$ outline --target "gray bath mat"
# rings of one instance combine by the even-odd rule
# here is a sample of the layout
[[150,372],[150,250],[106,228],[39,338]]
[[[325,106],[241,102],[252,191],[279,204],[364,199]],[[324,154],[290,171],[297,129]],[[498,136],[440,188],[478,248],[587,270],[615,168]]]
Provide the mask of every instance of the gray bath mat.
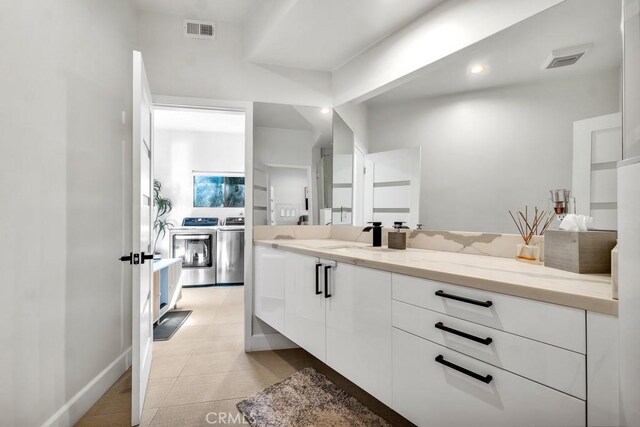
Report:
[[159,320],[158,324],[153,327],[153,337],[154,341],[162,341],[169,340],[183,324],[192,312],[191,310],[180,311],[172,310],[164,314]]
[[353,397],[339,388],[324,376],[312,368],[305,368],[284,380],[269,387],[238,403],[237,406],[251,425],[255,427],[323,426],[386,427],[391,425],[374,413]]

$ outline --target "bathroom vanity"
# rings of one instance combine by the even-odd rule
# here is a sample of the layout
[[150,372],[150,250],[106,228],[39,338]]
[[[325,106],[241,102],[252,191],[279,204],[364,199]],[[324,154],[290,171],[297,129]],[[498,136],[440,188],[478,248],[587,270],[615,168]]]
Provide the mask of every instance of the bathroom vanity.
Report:
[[417,425],[518,425],[524,420],[533,425],[618,425],[618,367],[617,336],[617,302],[610,297],[609,277],[576,274],[536,265],[521,264],[512,259],[410,248],[403,252],[353,241],[319,239],[311,240],[255,240],[255,313],[260,319]]
[[[635,390],[635,377],[619,378],[618,301],[613,299],[610,276],[574,273],[515,261],[516,247],[524,241],[517,234],[510,211],[522,210],[523,222],[541,212],[556,214],[548,230],[558,229],[558,218],[569,212],[593,217],[595,230],[618,229],[617,162],[623,159],[621,78],[622,52],[619,2],[565,1],[426,66],[411,79],[381,88],[361,103],[367,106],[362,125],[353,105],[337,106],[333,125],[330,197],[316,203],[330,209],[332,227],[315,229],[307,227],[254,228],[254,281],[252,313],[280,334],[253,318],[252,339],[271,348],[299,345],[417,425],[546,425],[618,425],[626,420],[620,414],[619,382]],[[386,227],[405,222],[413,229],[406,235],[406,250],[389,250],[384,232],[382,247],[375,248],[373,233],[366,232],[368,222]],[[544,259],[543,233],[532,231],[531,243]],[[558,250],[570,260],[578,259],[580,250],[566,246]],[[599,259],[608,260],[608,248]]]

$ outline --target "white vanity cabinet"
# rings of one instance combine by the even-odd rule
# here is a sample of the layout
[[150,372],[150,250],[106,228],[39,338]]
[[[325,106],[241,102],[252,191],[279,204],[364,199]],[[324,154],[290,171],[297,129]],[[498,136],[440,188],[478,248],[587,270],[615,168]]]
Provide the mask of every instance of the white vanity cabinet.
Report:
[[587,397],[586,314],[583,310],[393,273],[393,408],[418,426],[437,425],[473,425],[510,426],[514,425],[587,426]]
[[279,332],[284,334],[285,306],[285,261],[290,254],[286,252],[272,248],[260,246],[254,248],[255,277],[254,282],[255,285],[254,308],[255,315],[275,329]]
[[326,357],[325,352],[325,305],[323,275],[325,267],[318,258],[287,252],[285,266],[285,306],[284,335],[306,350],[317,358],[324,362]]
[[618,387],[617,318],[570,307],[325,259],[259,245],[255,249],[255,314],[297,344],[418,426],[448,425],[510,426],[515,425],[574,426],[618,425]]
[[307,256],[262,246],[255,246],[255,314],[275,329],[386,404],[391,405],[392,348],[391,335],[391,273]]
[[393,361],[393,408],[418,426],[505,426],[584,426],[586,413],[585,402],[545,386],[403,331],[393,328]]
[[391,405],[392,362],[391,313],[391,273],[342,263],[338,263],[336,267],[328,269],[329,275],[329,295],[326,295],[326,363],[385,404]]

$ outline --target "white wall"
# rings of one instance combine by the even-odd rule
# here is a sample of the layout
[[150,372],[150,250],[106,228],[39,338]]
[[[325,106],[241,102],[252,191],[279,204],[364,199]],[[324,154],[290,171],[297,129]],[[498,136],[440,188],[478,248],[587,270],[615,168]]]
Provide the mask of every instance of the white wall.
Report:
[[[276,225],[296,225],[298,220],[298,216],[311,213],[305,209],[304,187],[310,187],[309,180],[309,170],[301,168],[275,168],[271,167],[269,170],[270,185],[274,190],[273,197],[276,210],[275,215],[276,221]],[[298,210],[296,218],[291,219],[281,219],[278,210],[278,205],[282,204],[287,205],[297,206]],[[310,208],[313,200],[309,199]]]
[[573,121],[615,112],[619,109],[618,91],[619,77],[618,70],[596,77],[514,86],[399,104],[371,105],[369,111],[370,152],[381,151],[404,147],[420,146],[422,173],[420,211],[420,221],[429,229],[496,232],[513,232],[514,227],[506,211],[524,208],[525,204],[546,209],[549,189],[571,187],[572,141]]
[[[189,216],[211,216],[223,219],[228,216],[244,216],[244,208],[199,208],[193,207],[193,171],[244,176],[244,133],[223,133],[168,130],[158,129],[155,134],[155,178],[162,182],[162,194],[173,201],[174,207],[168,218],[173,221],[175,225],[180,225],[183,218]],[[169,241],[168,236],[158,245],[158,249],[164,254],[169,254]]]
[[638,118],[640,114],[640,85],[640,79],[636,78],[637,74],[640,69],[640,0],[623,0],[624,6],[624,76],[625,74],[624,85],[625,98],[624,109],[625,118],[624,127],[624,151],[623,155],[624,159],[640,156],[640,124]]
[[143,55],[150,82],[151,89],[154,94],[197,97],[202,98],[257,101],[316,106],[333,106],[331,92],[331,73],[302,70],[265,65],[258,65],[247,62],[244,58],[243,49],[243,31],[240,25],[217,21],[217,34],[215,40],[203,40],[185,39],[182,34],[182,24],[185,17],[146,12],[139,12],[138,18],[139,32],[139,45]]
[[[132,51],[136,34],[134,10],[128,0],[68,0],[62,1],[26,0],[0,3],[0,91],[3,101],[0,111],[0,198],[4,203],[0,215],[0,289],[4,302],[0,315],[0,400],[1,424],[9,426],[39,426],[59,411],[51,420],[64,425],[73,424],[126,368],[126,355],[131,345],[131,298],[130,267],[115,260],[130,248],[131,158]],[[94,379],[98,382],[85,393],[77,394]],[[125,111],[126,125],[120,120]]]
[[640,0],[624,0],[624,28],[625,32],[624,75],[624,130],[623,139],[625,160],[618,165],[619,288],[620,362],[620,410],[621,426],[640,426],[640,387],[637,382],[640,377],[640,335],[637,328],[640,323],[640,221],[640,131],[640,50]]
[[313,135],[311,131],[264,127],[255,127],[254,132],[254,158],[257,166],[264,165],[293,166],[311,166],[312,162],[312,153]]
[[352,102],[335,107],[335,111],[339,114],[346,124],[354,133],[354,143],[361,148],[364,152],[365,155],[368,151],[369,140],[367,132],[367,109],[365,103],[350,103]]
[[449,0],[415,20],[403,28],[380,41],[333,72],[333,93],[336,106],[354,100],[363,101],[402,83],[404,79],[428,65],[559,3],[564,0]]

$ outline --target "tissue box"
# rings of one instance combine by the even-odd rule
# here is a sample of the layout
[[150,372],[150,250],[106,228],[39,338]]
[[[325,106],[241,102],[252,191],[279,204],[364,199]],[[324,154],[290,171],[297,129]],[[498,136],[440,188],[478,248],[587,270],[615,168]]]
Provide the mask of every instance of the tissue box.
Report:
[[544,265],[550,267],[582,274],[611,274],[611,251],[616,245],[617,231],[571,231],[547,230],[544,235]]

